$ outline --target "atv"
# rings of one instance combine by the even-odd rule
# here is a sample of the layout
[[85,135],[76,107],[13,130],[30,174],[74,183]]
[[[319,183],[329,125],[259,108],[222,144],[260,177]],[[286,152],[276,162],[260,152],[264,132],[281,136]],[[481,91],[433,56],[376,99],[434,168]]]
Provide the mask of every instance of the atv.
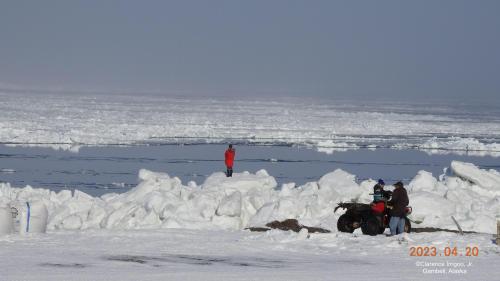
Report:
[[[389,191],[384,191],[384,196],[386,199],[384,202],[384,209],[382,213],[375,213],[372,209],[370,204],[356,203],[338,203],[338,205],[333,212],[336,212],[338,208],[347,209],[345,213],[338,218],[337,225],[338,231],[344,232],[353,233],[355,229],[361,227],[362,233],[368,235],[373,235],[382,234],[389,225],[390,217],[390,212],[386,202],[393,193]],[[409,205],[406,209],[405,223],[404,232],[411,233],[411,223],[407,216],[412,213],[412,209]]]

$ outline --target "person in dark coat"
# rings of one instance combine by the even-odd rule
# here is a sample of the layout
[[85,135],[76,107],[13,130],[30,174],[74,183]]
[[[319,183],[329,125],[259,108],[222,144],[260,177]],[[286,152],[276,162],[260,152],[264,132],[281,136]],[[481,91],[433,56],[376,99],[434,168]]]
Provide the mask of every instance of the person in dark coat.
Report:
[[404,187],[402,182],[397,182],[394,186],[395,188],[392,194],[392,199],[387,203],[392,206],[391,217],[389,224],[391,235],[395,235],[400,234],[404,232],[405,221],[406,209],[409,203],[409,201],[406,189]]
[[228,148],[225,152],[225,164],[227,168],[226,176],[228,177],[232,177],[234,160],[235,156],[235,151],[232,146],[232,144],[229,144]]

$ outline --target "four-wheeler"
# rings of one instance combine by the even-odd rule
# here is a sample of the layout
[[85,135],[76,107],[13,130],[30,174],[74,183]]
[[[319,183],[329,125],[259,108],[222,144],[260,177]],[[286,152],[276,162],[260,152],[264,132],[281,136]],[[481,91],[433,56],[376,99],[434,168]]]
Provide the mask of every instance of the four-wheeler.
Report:
[[[387,205],[387,201],[393,193],[389,191],[384,191],[384,195],[385,199],[382,201],[384,205],[383,211],[378,213],[373,210],[371,204],[355,203],[339,203],[334,212],[339,208],[346,209],[346,212],[340,216],[337,222],[337,227],[339,231],[353,233],[355,229],[361,227],[362,233],[373,236],[378,234],[382,234],[389,225],[390,217],[390,210]],[[412,209],[409,205],[406,209],[405,224],[404,231],[408,233],[411,232],[411,223],[407,216],[412,213]]]

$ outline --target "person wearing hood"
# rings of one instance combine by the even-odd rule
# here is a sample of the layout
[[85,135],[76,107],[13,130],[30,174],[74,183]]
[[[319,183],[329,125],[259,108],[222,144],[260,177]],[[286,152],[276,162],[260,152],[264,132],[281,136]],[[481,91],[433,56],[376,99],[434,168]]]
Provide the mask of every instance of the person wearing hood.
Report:
[[235,151],[232,146],[232,144],[229,144],[228,148],[225,152],[225,164],[227,169],[226,174],[227,177],[232,177],[233,171],[233,167],[235,155]]
[[381,179],[380,178],[373,188],[373,201],[370,205],[371,209],[374,214],[379,215],[383,213],[385,209],[386,201],[384,195],[384,190],[385,182]]

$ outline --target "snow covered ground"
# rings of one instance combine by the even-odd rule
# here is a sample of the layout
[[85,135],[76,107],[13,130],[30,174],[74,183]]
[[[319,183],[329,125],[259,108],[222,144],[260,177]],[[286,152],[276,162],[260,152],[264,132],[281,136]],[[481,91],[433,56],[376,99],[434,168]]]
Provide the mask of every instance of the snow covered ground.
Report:
[[[496,265],[500,257],[499,247],[491,243],[491,235],[473,234],[462,236],[452,233],[428,233],[410,234],[410,242],[400,244],[397,240],[380,235],[375,237],[340,233],[300,235],[296,233],[275,230],[265,233],[240,231],[169,229],[119,231],[115,230],[53,231],[46,234],[23,236],[16,235],[0,236],[1,260],[0,266],[1,280],[230,280],[421,280],[498,280]],[[434,257],[420,257],[410,256],[411,246],[434,246],[440,252]],[[466,246],[479,247],[478,257],[465,257]],[[441,257],[447,246],[458,248],[458,256]],[[428,271],[445,269],[446,274]]]
[[448,104],[409,104],[379,102],[363,105],[354,102],[313,99],[276,98],[244,99],[193,97],[189,98],[181,97],[106,95],[60,95],[11,93],[3,91],[0,95],[2,102],[0,106],[0,143],[43,145],[66,149],[77,149],[81,144],[98,145],[150,143],[184,143],[188,142],[215,143],[227,141],[272,144],[301,144],[312,145],[325,152],[366,147],[418,148],[433,153],[440,152],[475,153],[479,155],[500,155],[500,113],[497,108],[485,106],[478,107]]

